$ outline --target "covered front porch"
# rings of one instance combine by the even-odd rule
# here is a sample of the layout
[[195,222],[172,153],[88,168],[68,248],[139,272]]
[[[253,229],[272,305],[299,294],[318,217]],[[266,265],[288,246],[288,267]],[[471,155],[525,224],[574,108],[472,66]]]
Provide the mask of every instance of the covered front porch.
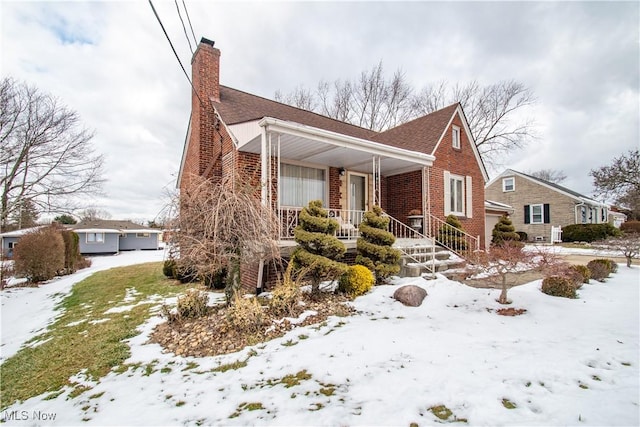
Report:
[[[239,153],[247,153],[259,162],[262,202],[275,210],[280,218],[280,240],[285,241],[293,239],[293,231],[298,224],[298,212],[312,200],[322,200],[323,205],[340,224],[338,236],[347,240],[357,238],[357,230],[365,212],[376,205],[387,211],[388,199],[399,200],[394,193],[398,188],[388,188],[387,181],[389,177],[406,175],[415,190],[408,196],[401,196],[404,203],[419,209],[425,217],[429,214],[428,191],[429,168],[433,165],[434,157],[430,155],[283,120],[268,117],[258,120],[229,126],[235,136]],[[394,233],[399,238],[405,238],[412,229],[402,222],[410,212],[402,212],[400,221],[394,219]]]

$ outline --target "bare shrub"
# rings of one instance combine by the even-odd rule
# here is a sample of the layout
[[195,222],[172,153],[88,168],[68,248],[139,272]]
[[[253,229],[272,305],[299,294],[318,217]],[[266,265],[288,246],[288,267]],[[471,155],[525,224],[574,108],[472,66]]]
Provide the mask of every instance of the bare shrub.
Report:
[[20,242],[14,250],[14,269],[17,275],[28,278],[31,282],[39,282],[49,280],[62,272],[65,266],[65,244],[62,236],[57,228],[51,227],[43,227],[21,237]]
[[230,326],[239,331],[250,334],[257,334],[261,331],[265,317],[265,314],[262,307],[256,298],[242,298],[236,294],[232,305],[227,307],[226,318]]
[[175,311],[170,310],[166,305],[163,305],[162,310],[162,314],[166,317],[170,323],[190,318],[196,318],[206,316],[209,312],[208,301],[209,303],[209,297],[207,293],[196,289],[189,289],[185,294],[178,297]]
[[602,260],[592,260],[586,265],[589,269],[591,274],[591,278],[600,282],[604,282],[607,277],[611,274],[610,266],[606,262],[602,262]]

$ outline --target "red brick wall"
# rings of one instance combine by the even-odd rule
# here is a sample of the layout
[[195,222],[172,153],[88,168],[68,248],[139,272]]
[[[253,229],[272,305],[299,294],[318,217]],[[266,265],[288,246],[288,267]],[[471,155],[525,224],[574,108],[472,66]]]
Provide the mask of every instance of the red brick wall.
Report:
[[414,209],[422,210],[422,171],[418,171],[410,172],[403,174],[391,176],[386,178],[386,197],[385,210],[388,214],[402,222],[408,223],[407,218],[410,211]]
[[342,209],[341,202],[341,196],[340,187],[341,183],[340,178],[340,172],[339,168],[331,167],[329,169],[329,203],[328,207],[332,209]]
[[436,159],[433,166],[430,170],[430,195],[431,213],[444,220],[444,171],[448,170],[452,174],[472,177],[472,219],[465,216],[459,217],[465,231],[474,236],[480,236],[481,242],[481,247],[485,247],[484,179],[481,168],[476,159],[468,136],[464,130],[460,117],[456,114],[453,123],[461,128],[461,149],[454,149],[452,145],[452,128],[448,128],[443,139],[434,154]]

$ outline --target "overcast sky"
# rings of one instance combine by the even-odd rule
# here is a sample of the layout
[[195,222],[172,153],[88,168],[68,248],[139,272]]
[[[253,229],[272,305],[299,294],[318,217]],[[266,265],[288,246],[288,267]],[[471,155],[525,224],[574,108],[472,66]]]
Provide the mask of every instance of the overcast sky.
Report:
[[[207,36],[221,51],[221,84],[271,98],[278,89],[286,93],[300,84],[313,88],[320,79],[352,78],[382,61],[389,76],[399,67],[416,90],[436,81],[491,83],[506,79],[519,80],[533,90],[539,102],[526,113],[535,119],[539,138],[509,158],[504,165],[523,172],[545,168],[560,169],[569,177],[562,185],[590,196],[593,190],[589,170],[606,164],[624,152],[639,147],[640,10],[638,2],[541,2],[537,3],[385,2],[276,2],[260,3],[234,2],[197,2],[185,0],[197,40]],[[190,87],[147,2],[0,2],[1,74],[25,81],[55,95],[78,113],[86,126],[97,131],[93,141],[97,151],[106,156],[105,196],[92,202],[116,219],[153,220],[166,200],[163,192],[175,186],[190,110]],[[191,53],[173,2],[155,0],[155,6],[189,75]]]

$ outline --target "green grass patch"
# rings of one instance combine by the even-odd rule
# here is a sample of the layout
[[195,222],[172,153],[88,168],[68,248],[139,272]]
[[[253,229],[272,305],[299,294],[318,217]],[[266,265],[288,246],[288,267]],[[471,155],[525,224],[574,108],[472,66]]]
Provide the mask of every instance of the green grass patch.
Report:
[[234,362],[225,364],[223,364],[215,368],[211,369],[212,372],[226,372],[230,370],[235,370],[240,369],[247,366],[247,362],[248,358],[244,360],[238,360]]
[[288,346],[293,346],[298,344],[299,343],[290,339],[280,344],[281,346],[290,347]]
[[265,409],[261,402],[254,402],[250,403],[246,402],[244,402],[239,405],[234,413],[229,416],[229,418],[235,418],[239,416],[243,411],[250,411],[261,410]]
[[453,414],[451,410],[444,405],[437,405],[439,406],[434,406],[429,408],[429,411],[433,413],[437,418],[443,421],[445,421],[449,419]]
[[507,409],[514,409],[518,406],[515,403],[506,398],[503,398],[502,401],[502,405]]
[[[124,305],[132,305],[146,300],[153,295],[168,297],[184,291],[185,286],[176,286],[175,282],[163,277],[161,263],[148,263],[138,265],[116,268],[96,273],[75,285],[68,296],[56,307],[62,313],[46,332],[31,340],[44,342],[36,347],[26,347],[0,365],[1,389],[0,409],[4,409],[16,402],[46,393],[56,393],[65,386],[74,386],[69,381],[70,377],[84,370],[88,379],[97,380],[113,370],[118,372],[122,364],[130,355],[129,346],[122,341],[138,335],[136,329],[150,317],[150,309],[156,304],[140,304],[125,312],[104,314],[109,308]],[[77,386],[69,396],[77,395],[85,391]],[[128,293],[133,299],[125,303],[124,299],[128,289],[134,290]],[[110,320],[92,325],[88,322],[106,318]]]

